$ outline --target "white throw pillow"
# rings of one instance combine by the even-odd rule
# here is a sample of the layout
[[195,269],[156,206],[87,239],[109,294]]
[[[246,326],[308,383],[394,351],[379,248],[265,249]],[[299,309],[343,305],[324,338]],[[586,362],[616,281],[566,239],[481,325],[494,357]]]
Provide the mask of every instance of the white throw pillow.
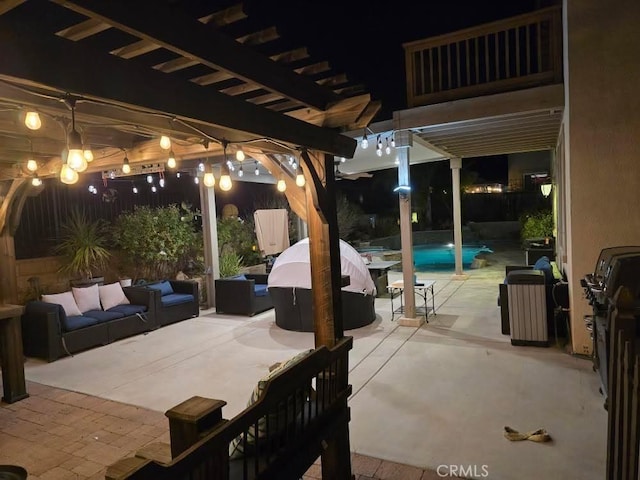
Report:
[[79,316],[83,314],[79,309],[77,305],[73,295],[71,291],[62,293],[56,294],[42,295],[42,301],[49,303],[58,304],[62,306],[67,316]]
[[100,301],[104,310],[107,310],[115,306],[123,304],[129,304],[129,301],[125,295],[120,283],[116,282],[111,284],[99,286],[99,293]]
[[101,310],[101,306],[98,285],[94,284],[93,286],[80,288],[72,287],[72,293],[78,308],[83,313],[84,313],[90,310]]
[[120,285],[123,287],[127,287],[132,285],[132,279],[130,278],[126,278],[128,279],[123,279],[119,280]]

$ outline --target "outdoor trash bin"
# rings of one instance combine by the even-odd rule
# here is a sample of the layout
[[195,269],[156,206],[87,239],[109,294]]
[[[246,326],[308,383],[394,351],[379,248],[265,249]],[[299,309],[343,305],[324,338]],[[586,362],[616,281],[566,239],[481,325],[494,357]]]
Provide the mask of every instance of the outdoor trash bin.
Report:
[[547,309],[545,287],[545,278],[543,272],[536,270],[513,270],[507,276],[508,304],[509,323],[512,345],[548,346]]

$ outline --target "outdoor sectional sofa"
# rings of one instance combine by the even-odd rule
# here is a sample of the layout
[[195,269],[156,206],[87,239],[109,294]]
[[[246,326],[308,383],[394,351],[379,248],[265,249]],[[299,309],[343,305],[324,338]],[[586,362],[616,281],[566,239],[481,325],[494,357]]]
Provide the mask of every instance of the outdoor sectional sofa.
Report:
[[26,356],[42,358],[50,362],[63,356],[110,343],[123,338],[147,332],[169,324],[197,316],[199,312],[198,286],[196,282],[171,280],[143,286],[121,287],[129,303],[116,305],[105,310],[97,309],[86,311],[80,315],[67,315],[63,306],[57,303],[42,301],[31,301],[26,304],[22,320],[23,349]]
[[141,289],[134,287],[123,287],[123,292],[130,303],[125,305],[117,305],[106,310],[89,310],[80,315],[67,315],[64,308],[61,304],[42,301],[27,301],[22,319],[22,332],[24,352],[26,356],[42,358],[50,362],[63,356],[98,346],[108,344],[119,339],[145,332],[155,328],[155,298],[158,294],[154,291]]
[[273,304],[269,290],[267,285],[268,275],[264,274],[241,274],[235,276],[215,279],[216,312],[221,313],[251,316],[269,309],[273,308]]

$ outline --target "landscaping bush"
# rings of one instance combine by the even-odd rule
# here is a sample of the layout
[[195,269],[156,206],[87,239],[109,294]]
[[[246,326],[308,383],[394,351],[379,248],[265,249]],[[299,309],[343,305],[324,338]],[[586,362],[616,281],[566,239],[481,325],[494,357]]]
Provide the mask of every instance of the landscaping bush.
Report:
[[198,239],[193,223],[193,213],[185,212],[175,205],[171,205],[167,207],[158,207],[138,206],[131,212],[123,213],[116,218],[112,231],[115,245],[120,249],[125,266],[132,278],[143,278],[149,280],[168,278],[174,278],[177,273],[185,267],[185,259]]
[[522,225],[521,234],[522,239],[538,238],[553,237],[553,227],[554,229],[553,215],[551,211],[537,211],[539,212],[530,213],[522,215],[520,219]]

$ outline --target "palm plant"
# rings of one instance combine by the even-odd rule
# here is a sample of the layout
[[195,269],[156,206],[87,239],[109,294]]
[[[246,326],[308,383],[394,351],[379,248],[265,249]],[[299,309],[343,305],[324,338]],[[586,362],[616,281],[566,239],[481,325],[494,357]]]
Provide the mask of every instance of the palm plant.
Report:
[[64,257],[64,265],[58,270],[62,273],[79,276],[83,279],[92,279],[95,272],[106,267],[111,254],[105,247],[108,238],[107,223],[103,220],[91,221],[83,210],[74,209],[62,227],[62,240],[55,248],[55,253]]

